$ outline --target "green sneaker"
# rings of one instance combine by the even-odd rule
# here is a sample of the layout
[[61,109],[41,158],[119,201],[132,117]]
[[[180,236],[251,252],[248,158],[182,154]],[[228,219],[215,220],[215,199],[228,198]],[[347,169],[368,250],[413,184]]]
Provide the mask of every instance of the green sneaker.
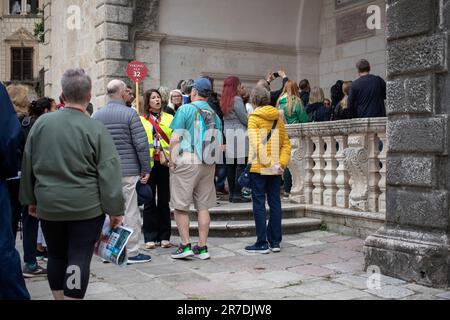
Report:
[[171,258],[176,259],[183,259],[191,257],[194,257],[194,253],[191,248],[191,244],[190,243],[185,245],[181,244],[180,245],[176,251],[171,255]]
[[193,251],[195,255],[195,258],[202,259],[200,260],[205,260],[210,259],[210,255],[208,251],[208,247],[207,246],[201,247],[200,248],[197,244],[195,247],[194,245]]

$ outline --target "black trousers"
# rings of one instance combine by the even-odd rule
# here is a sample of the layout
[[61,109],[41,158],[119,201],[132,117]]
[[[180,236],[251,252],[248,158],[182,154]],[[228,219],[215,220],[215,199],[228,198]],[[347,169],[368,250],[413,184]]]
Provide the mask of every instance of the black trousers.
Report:
[[143,215],[143,230],[145,242],[160,242],[164,240],[170,241],[171,231],[171,225],[169,201],[170,201],[170,183],[169,168],[161,165],[160,162],[156,161],[152,169],[149,182],[153,193],[154,198],[150,205],[145,205]]
[[59,291],[63,290],[65,296],[76,299],[83,299],[88,286],[90,273],[90,266],[94,250],[94,246],[100,235],[105,219],[105,214],[93,219],[77,221],[53,221],[41,220],[42,229],[47,243],[48,257],[47,271],[49,284],[52,291]]
[[243,164],[238,164],[238,159],[227,159],[226,165],[227,171],[227,177],[229,188],[230,198],[238,197],[241,196],[242,187],[239,185],[238,180],[239,177],[245,169],[246,165],[245,163]]

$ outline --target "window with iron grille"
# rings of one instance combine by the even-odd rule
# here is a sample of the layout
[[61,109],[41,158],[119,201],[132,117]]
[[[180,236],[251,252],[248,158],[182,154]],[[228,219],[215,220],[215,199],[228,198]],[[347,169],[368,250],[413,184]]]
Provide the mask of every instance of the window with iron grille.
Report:
[[11,75],[11,80],[24,81],[33,81],[33,48],[11,48],[12,70]]

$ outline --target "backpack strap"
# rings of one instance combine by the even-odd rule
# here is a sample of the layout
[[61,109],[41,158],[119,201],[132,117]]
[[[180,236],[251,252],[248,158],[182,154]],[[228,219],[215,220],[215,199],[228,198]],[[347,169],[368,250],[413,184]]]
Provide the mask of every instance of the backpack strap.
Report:
[[264,141],[263,140],[263,145],[266,145],[269,141],[273,133],[273,131],[276,127],[278,122],[278,120],[275,120],[273,124],[272,128]]

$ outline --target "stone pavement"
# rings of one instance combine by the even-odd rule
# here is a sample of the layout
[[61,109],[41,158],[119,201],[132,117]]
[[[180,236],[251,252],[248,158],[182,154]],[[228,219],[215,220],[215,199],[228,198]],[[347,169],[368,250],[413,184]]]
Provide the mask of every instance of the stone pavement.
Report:
[[[122,267],[102,263],[97,257],[92,258],[91,277],[86,299],[95,300],[101,299],[112,300],[143,299],[147,300],[166,299],[172,300],[187,299],[241,300],[271,300],[278,299],[301,300],[322,300],[415,299],[431,299],[435,300],[450,299],[450,291],[429,288],[389,277],[381,276],[378,285],[367,285],[369,275],[363,271],[364,256],[362,252],[363,240],[324,231],[315,231],[296,235],[285,235],[282,245],[282,252],[265,255],[246,254],[244,246],[253,243],[254,238],[211,238],[209,242],[212,259],[208,261],[201,261],[196,259],[185,261],[175,261],[170,258],[171,249],[161,249],[151,250],[152,262],[146,264]],[[36,278],[25,281],[33,299],[52,299],[51,293],[46,278]],[[179,238],[173,237],[171,242],[178,243]]]

